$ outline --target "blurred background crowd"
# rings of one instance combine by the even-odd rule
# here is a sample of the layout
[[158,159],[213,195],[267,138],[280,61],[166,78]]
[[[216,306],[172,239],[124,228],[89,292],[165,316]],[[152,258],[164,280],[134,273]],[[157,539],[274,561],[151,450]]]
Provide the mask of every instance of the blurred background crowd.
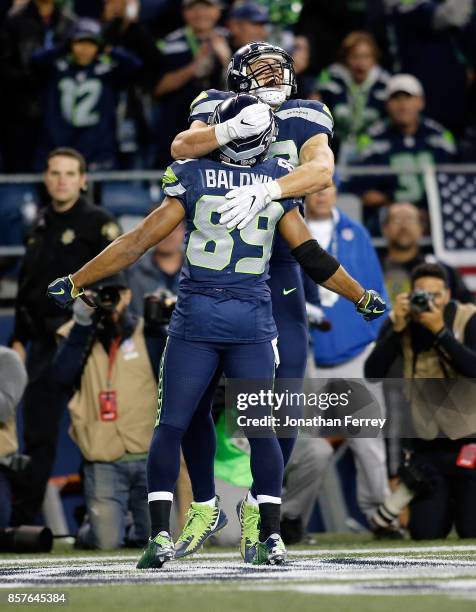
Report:
[[[107,370],[116,337],[129,343],[123,366],[126,372],[141,341],[152,370],[146,380],[137,377],[138,392],[155,382],[168,314],[173,305],[182,260],[183,228],[145,255],[123,278],[111,280],[103,298],[105,319],[93,322],[91,313],[79,311],[62,315],[46,302],[43,289],[60,272],[69,244],[78,245],[67,269],[77,268],[161,202],[160,173],[170,162],[170,144],[177,133],[186,129],[190,104],[204,89],[223,89],[227,65],[234,50],[254,40],[266,40],[286,48],[294,58],[299,98],[322,100],[334,116],[333,148],[338,166],[337,187],[309,197],[305,205],[309,227],[322,246],[331,250],[357,279],[387,294],[392,305],[419,280],[412,275],[417,266],[436,262],[428,212],[428,190],[422,175],[428,164],[476,164],[476,1],[470,0],[133,0],[0,0],[0,305],[0,341],[15,350],[0,353],[1,381],[13,381],[8,407],[0,408],[0,437],[5,434],[6,450],[0,447],[0,497],[3,502],[0,527],[47,522],[60,534],[76,531],[70,515],[62,524],[53,508],[58,489],[84,492],[87,511],[79,516],[81,546],[106,548],[144,542],[146,512],[139,501],[145,490],[144,471],[147,436],[122,434],[119,451],[105,454],[92,433],[82,429],[78,395],[70,406],[74,440],[81,450],[83,490],[77,479],[49,481],[51,474],[77,473],[80,453],[64,433],[64,407],[91,362]],[[288,470],[283,530],[289,543],[302,540],[310,523],[313,529],[371,529],[375,534],[399,538],[398,513],[413,497],[400,491],[398,501],[382,506],[399,481],[402,444],[317,439],[310,445],[301,441]],[[361,328],[334,294],[321,290],[319,304],[332,328],[324,332],[310,304],[310,376],[361,376],[378,337],[380,326]],[[475,248],[476,188],[470,173],[454,188],[448,183],[448,243],[471,252]],[[422,277],[438,280],[460,304],[473,304],[475,262],[465,264],[466,282],[456,267],[440,261],[441,274],[430,267]],[[216,469],[227,498],[227,486],[244,487],[249,477],[237,449],[227,440],[218,421],[219,449]],[[12,478],[9,462],[2,467],[1,454],[30,458],[28,481]],[[24,360],[29,373],[19,434],[20,449],[10,424],[25,386]],[[447,514],[431,532],[414,531],[415,537],[445,537],[453,523]],[[114,483],[122,482],[113,510],[100,498]],[[403,363],[397,361],[374,377],[403,376]],[[80,205],[68,212],[60,207],[62,188]],[[386,389],[387,407],[403,400],[391,386]],[[147,419],[139,427],[153,427],[153,407],[146,405]],[[185,475],[180,484],[185,508],[189,488]],[[473,519],[460,533],[476,537]],[[476,337],[468,333],[466,344],[474,353]],[[466,488],[476,501],[475,477]],[[14,473],[24,471],[24,464],[15,458]],[[355,480],[353,497],[348,494],[348,480]],[[66,340],[57,349],[57,329]],[[137,328],[134,317],[145,317],[143,327]],[[113,407],[101,418],[115,420]],[[475,328],[476,318],[471,309],[468,319]],[[337,341],[332,329],[343,328]]]

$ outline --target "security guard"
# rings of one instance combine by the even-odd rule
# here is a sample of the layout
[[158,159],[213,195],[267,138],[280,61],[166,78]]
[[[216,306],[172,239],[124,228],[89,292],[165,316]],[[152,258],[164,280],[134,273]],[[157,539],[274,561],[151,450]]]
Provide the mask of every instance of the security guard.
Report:
[[[29,383],[25,392],[23,409],[25,453],[31,456],[32,473],[27,485],[15,492],[15,503],[12,520],[13,524],[34,524],[41,506],[47,482],[53,467],[59,424],[66,398],[50,375],[49,370],[56,347],[56,329],[70,318],[70,311],[62,312],[47,298],[44,288],[51,280],[81,266],[97,254],[119,235],[120,229],[116,221],[107,211],[88,202],[81,194],[86,185],[86,161],[75,149],[60,148],[52,151],[48,157],[44,180],[51,202],[40,214],[38,221],[27,239],[26,252],[20,269],[19,286],[16,302],[14,330],[10,345],[26,363],[29,377]],[[30,348],[26,357],[27,344]]]

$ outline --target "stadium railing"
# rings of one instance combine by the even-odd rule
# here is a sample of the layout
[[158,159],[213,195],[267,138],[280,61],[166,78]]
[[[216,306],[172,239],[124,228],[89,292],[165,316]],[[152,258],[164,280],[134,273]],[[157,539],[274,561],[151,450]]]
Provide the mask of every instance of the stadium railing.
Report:
[[[476,249],[473,238],[476,234],[476,164],[448,164],[435,166],[427,165],[423,167],[417,165],[402,172],[387,166],[337,166],[337,172],[341,178],[360,176],[399,175],[414,176],[423,181],[429,208],[431,227],[431,239],[423,239],[426,245],[433,243],[436,255],[456,266],[473,266],[476,261]],[[159,203],[162,197],[160,183],[163,170],[134,170],[88,173],[88,187],[95,194],[101,188],[103,194],[100,203],[125,220],[127,225]],[[31,189],[41,185],[44,177],[40,174],[19,174],[15,175],[0,175],[0,256],[18,257],[24,253],[24,248],[16,239],[19,235],[11,223],[11,214],[17,214],[16,220],[31,216],[32,210],[21,208],[31,204]],[[24,186],[24,196],[15,207],[12,203],[12,192],[8,198],[5,194],[8,188]],[[384,245],[383,238],[373,237],[373,243],[378,248]],[[120,188],[123,183],[129,184],[127,190]],[[7,234],[10,241],[4,241]]]

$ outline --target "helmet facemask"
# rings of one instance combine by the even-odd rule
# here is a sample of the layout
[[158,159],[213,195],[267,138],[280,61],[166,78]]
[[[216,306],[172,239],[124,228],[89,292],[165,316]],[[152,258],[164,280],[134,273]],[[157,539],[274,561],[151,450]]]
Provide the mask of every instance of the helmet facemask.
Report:
[[291,95],[293,79],[292,69],[280,54],[270,54],[259,57],[254,61],[246,65],[246,69],[247,75],[251,80],[250,92],[257,96],[260,100],[274,107],[281,105]]

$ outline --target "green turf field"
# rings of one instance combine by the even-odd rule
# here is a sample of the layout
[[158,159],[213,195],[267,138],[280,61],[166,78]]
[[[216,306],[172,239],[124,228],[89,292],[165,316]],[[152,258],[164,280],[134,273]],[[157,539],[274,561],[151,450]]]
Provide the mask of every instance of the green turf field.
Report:
[[15,604],[7,602],[7,593],[38,593],[66,592],[68,599],[67,610],[148,610],[174,612],[193,610],[197,612],[253,612],[257,610],[341,611],[436,612],[476,610],[476,541],[450,540],[417,544],[412,542],[374,542],[369,535],[324,535],[318,537],[318,546],[291,547],[288,565],[281,567],[252,567],[242,564],[237,552],[229,549],[211,547],[192,558],[167,564],[159,571],[136,571],[137,551],[123,550],[116,553],[79,551],[58,545],[51,555],[0,555],[0,609],[58,608],[59,604]]

